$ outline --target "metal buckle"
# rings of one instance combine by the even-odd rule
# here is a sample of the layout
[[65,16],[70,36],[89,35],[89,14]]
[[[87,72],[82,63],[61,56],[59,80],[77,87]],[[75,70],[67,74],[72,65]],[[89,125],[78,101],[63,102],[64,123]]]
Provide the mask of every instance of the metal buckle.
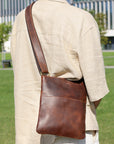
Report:
[[40,72],[41,77],[42,75],[46,76],[47,75],[48,77],[49,73],[45,72],[44,73]]

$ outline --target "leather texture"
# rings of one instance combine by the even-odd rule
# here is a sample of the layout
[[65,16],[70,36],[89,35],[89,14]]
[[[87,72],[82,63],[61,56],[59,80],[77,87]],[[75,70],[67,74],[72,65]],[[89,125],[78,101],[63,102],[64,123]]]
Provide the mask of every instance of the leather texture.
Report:
[[28,6],[25,14],[28,31],[30,38],[31,43],[35,56],[38,69],[40,69],[42,73],[41,80],[41,89],[40,104],[38,120],[36,131],[41,134],[51,134],[61,136],[69,137],[78,139],[82,139],[85,138],[85,122],[86,102],[86,98],[87,94],[83,79],[79,81],[72,82],[67,80],[63,78],[59,78],[55,77],[45,76],[44,73],[48,73],[48,69],[47,66],[42,49],[41,45],[39,40],[33,23],[31,11],[32,7],[33,3],[32,5]]
[[78,82],[71,82],[62,78],[57,78],[46,76],[42,76],[41,81],[42,85],[41,90],[40,105],[38,121],[36,130],[37,130],[38,133],[45,134],[53,134],[55,135],[69,137],[79,139],[83,139],[85,136],[85,122],[86,102],[86,95],[87,95],[83,80],[82,80]]
[[28,30],[28,31],[30,38],[31,43],[33,50],[36,60],[37,65],[40,72],[44,73],[48,73],[48,70],[44,55],[42,51],[41,44],[40,44],[38,36],[35,29],[33,21],[32,14],[31,10],[33,5],[35,2],[34,2],[29,6],[30,7],[26,9],[26,13],[25,14],[27,27],[29,27]]

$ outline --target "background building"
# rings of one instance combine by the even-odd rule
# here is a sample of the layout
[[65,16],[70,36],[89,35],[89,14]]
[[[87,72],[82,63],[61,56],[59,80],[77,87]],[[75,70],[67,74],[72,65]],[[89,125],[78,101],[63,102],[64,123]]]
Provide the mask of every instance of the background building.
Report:
[[23,9],[33,2],[34,1],[36,0],[0,0],[0,23],[7,22],[5,23],[9,22],[13,23],[17,14]]
[[[106,21],[106,25],[107,31],[106,36],[110,38],[109,39],[111,42],[111,44],[108,44],[106,48],[109,49],[114,49],[114,0],[67,0],[68,2],[77,7],[83,9],[91,10],[95,10],[95,13],[99,13],[103,12],[102,13],[106,14],[107,19]],[[14,21],[16,16],[19,12],[30,4],[34,1],[36,0],[0,0],[0,23],[7,22],[5,23],[10,22],[13,24]]]
[[[13,24],[15,20],[16,15],[23,9],[33,2],[34,1],[36,0],[0,0],[0,23],[4,23],[4,22],[6,23],[11,22],[11,24]],[[7,52],[10,52],[10,39],[9,37],[9,41],[5,42],[4,47]]]

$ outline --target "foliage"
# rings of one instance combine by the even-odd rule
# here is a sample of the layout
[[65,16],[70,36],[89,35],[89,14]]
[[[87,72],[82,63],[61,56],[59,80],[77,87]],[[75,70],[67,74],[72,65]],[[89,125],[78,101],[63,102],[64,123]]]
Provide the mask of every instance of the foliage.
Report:
[[103,45],[107,45],[109,43],[110,44],[111,43],[108,38],[108,37],[105,36],[106,32],[106,14],[100,13],[96,13],[96,15],[94,10],[93,10],[88,11],[92,14],[96,21],[98,25],[101,38],[101,44]]
[[4,42],[7,41],[8,41],[10,35],[9,34],[11,31],[12,27],[10,23],[6,24],[7,23],[4,23],[0,24],[0,53],[2,51],[2,47],[4,50]]

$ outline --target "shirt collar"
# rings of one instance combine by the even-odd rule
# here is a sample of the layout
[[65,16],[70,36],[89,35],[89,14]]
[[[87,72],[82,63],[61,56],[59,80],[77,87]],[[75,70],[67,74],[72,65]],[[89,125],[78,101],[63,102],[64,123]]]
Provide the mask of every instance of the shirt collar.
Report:
[[67,1],[65,0],[48,0],[51,1],[55,1],[65,3],[67,3]]
[[54,3],[54,1],[63,3],[67,3],[68,4],[67,0],[37,0],[40,1],[53,1]]

